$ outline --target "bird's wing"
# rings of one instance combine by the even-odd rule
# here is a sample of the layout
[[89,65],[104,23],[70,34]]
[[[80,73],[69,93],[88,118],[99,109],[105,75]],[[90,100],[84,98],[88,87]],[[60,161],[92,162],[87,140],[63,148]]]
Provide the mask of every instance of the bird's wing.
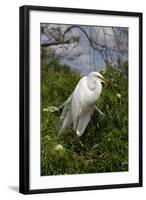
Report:
[[71,103],[72,97],[71,95],[63,105],[64,107],[60,118],[59,131],[59,135],[60,135],[65,132],[67,128],[71,125],[72,121],[71,112]]
[[88,113],[83,113],[80,115],[77,127],[76,132],[79,137],[83,134],[90,120],[90,112],[86,112]]
[[72,95],[71,109],[73,124],[75,132],[76,131],[78,123],[80,116],[81,113],[84,108],[85,105],[84,104],[85,95],[84,92],[84,82],[86,81],[83,77],[79,82],[74,91]]

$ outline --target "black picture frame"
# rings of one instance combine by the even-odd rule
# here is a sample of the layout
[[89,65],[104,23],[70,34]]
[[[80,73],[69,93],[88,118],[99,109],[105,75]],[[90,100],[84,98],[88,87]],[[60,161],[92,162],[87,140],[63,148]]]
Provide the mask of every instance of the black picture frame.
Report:
[[[20,133],[19,135],[20,143],[19,149],[20,161],[19,188],[20,193],[25,194],[43,193],[58,192],[76,191],[91,190],[106,189],[121,188],[138,187],[142,186],[142,131],[142,20],[143,18],[142,13],[134,12],[109,11],[101,10],[78,9],[72,8],[53,7],[35,6],[27,6],[29,5],[20,7],[20,25],[19,23],[20,31],[20,72],[20,123],[19,121],[20,127]],[[31,10],[35,10],[39,11],[50,12],[54,11],[59,12],[76,13],[93,14],[98,15],[100,14],[105,15],[135,17],[139,17],[139,182],[137,183],[121,184],[107,185],[87,186],[75,187],[47,189],[37,189],[31,190],[29,187],[29,176],[30,178],[29,169],[29,158],[30,160],[29,151],[30,147],[29,146],[29,126],[30,128],[29,115],[30,106],[29,99],[30,95],[29,94],[30,90],[29,85],[30,81],[29,80],[29,44],[30,40],[29,35],[29,14]]]

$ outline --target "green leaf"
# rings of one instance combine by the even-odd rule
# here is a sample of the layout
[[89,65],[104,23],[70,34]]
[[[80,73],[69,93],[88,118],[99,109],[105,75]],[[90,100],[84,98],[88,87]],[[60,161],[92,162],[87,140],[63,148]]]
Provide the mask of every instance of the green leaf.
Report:
[[60,109],[54,106],[50,106],[48,107],[43,109],[44,112],[48,112],[52,113],[58,111]]

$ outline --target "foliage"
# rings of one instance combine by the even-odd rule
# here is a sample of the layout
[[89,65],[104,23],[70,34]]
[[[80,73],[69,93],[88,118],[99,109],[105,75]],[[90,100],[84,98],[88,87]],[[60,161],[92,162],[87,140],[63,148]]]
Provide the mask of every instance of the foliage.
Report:
[[128,171],[128,83],[127,70],[128,66],[127,64],[123,65],[123,71],[109,66],[101,72],[105,78],[109,80],[107,84],[103,85],[103,89],[102,94],[97,103],[98,108],[105,113],[105,117],[101,116],[95,111],[91,121],[88,126],[81,139],[82,142],[86,148],[81,147],[76,137],[76,135],[72,127],[68,131],[68,132],[61,137],[58,136],[59,121],[61,113],[61,111],[51,112],[45,112],[45,109],[50,106],[55,107],[59,107],[70,95],[73,91],[80,78],[79,72],[71,71],[67,66],[59,64],[57,59],[53,59],[48,65],[42,65],[41,68],[41,175],[75,174],[84,173],[116,172],[121,171]]

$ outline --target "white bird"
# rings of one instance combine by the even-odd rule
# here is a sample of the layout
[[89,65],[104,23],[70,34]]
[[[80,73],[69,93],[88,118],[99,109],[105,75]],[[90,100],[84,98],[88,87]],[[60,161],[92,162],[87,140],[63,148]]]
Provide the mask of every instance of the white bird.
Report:
[[92,72],[87,76],[83,76],[85,77],[81,78],[76,87],[71,95],[67,100],[61,107],[65,106],[64,107],[61,117],[61,128],[59,132],[59,136],[60,135],[65,132],[67,128],[69,128],[72,123],[73,125],[74,131],[75,131],[78,137],[82,136],[88,124],[89,123],[95,109],[99,112],[104,115],[96,106],[96,102],[100,95],[102,91],[102,86],[101,82],[104,82],[104,78],[100,73],[96,72]]

